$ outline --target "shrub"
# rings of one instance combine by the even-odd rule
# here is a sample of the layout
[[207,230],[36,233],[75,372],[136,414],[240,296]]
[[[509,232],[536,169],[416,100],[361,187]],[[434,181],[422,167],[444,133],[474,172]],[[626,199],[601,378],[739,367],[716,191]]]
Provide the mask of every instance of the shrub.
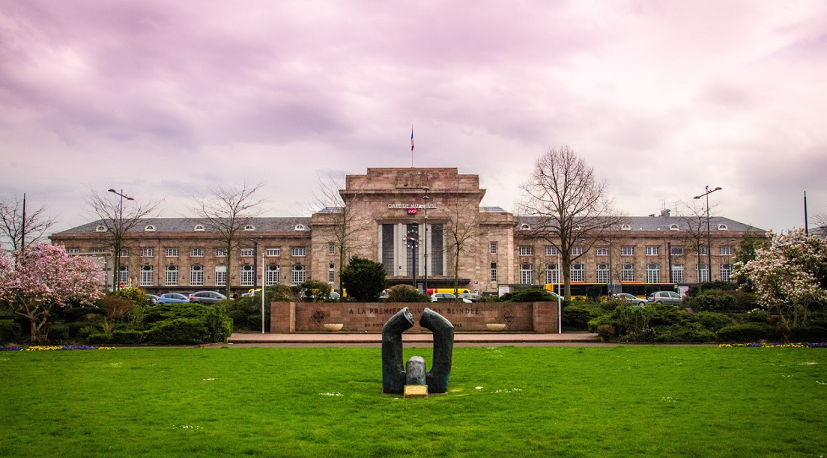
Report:
[[691,285],[686,292],[686,296],[690,297],[690,298],[698,296],[701,292],[709,290],[716,290],[733,291],[737,289],[739,285],[733,282],[717,281],[707,282]]
[[120,344],[138,344],[142,341],[144,336],[144,332],[137,330],[115,330],[112,334],[112,339],[113,343]]
[[[188,303],[183,303],[179,304],[163,304],[150,308],[147,312],[144,318],[144,323],[151,324],[161,321],[182,318],[202,318],[205,312],[206,306],[200,304]],[[248,298],[243,298],[249,302]]]
[[795,326],[790,328],[789,339],[792,342],[822,342],[827,341],[827,328],[816,325],[810,325],[808,326]]
[[599,326],[606,324],[612,325],[616,330],[617,326],[617,322],[613,319],[611,315],[602,315],[593,319],[588,322],[588,331],[593,333],[597,333]]
[[772,339],[777,336],[775,328],[767,323],[750,322],[744,324],[725,327],[717,331],[718,340],[725,342],[754,342],[764,340]]
[[528,289],[526,290],[519,291],[512,293],[506,293],[500,298],[504,302],[535,302],[552,301],[557,302],[557,297],[542,289]]
[[615,327],[610,324],[599,324],[596,330],[598,335],[604,340],[610,340],[615,336],[616,332]]
[[0,320],[0,344],[12,343],[20,341],[22,336],[22,329],[20,325],[13,320]]
[[302,300],[306,302],[321,302],[328,298],[331,290],[330,284],[319,280],[308,280],[301,284]]
[[643,308],[651,313],[649,325],[653,327],[665,326],[680,325],[693,321],[691,313],[681,310],[677,305],[655,304],[648,304]]
[[93,333],[95,334],[90,334],[86,340],[88,344],[93,345],[104,345],[112,343],[112,336],[108,334],[102,333]]
[[166,345],[193,345],[205,343],[209,341],[210,335],[207,325],[203,319],[195,318],[176,318],[157,322],[146,334],[147,341],[153,344]]
[[593,305],[578,304],[574,305],[569,305],[563,308],[561,317],[563,329],[571,331],[576,330],[587,330],[589,321],[600,315],[600,309]]
[[[63,318],[65,322],[90,321],[96,321],[103,318],[106,314],[106,309],[95,307],[74,307],[63,310]],[[92,319],[90,319],[89,315],[93,315]],[[100,316],[95,319],[94,315]]]
[[[239,330],[258,330],[261,326],[261,307],[260,296],[257,301],[253,298],[244,297],[233,300],[227,300],[217,303],[214,307],[224,307],[226,311],[226,317],[232,320],[234,329]],[[265,310],[265,327],[269,328],[270,309],[268,301]],[[265,293],[269,296],[269,291]]]
[[732,320],[727,314],[712,312],[700,312],[695,314],[696,320],[706,329],[715,332],[724,327],[732,325]]
[[108,293],[107,296],[120,298],[125,299],[131,301],[135,305],[149,305],[149,302],[144,291],[138,288],[122,288],[117,291]]
[[131,312],[135,304],[131,300],[115,296],[107,296],[100,301],[103,309],[106,311],[106,315],[114,320],[119,321],[127,317]]
[[639,334],[645,331],[650,325],[651,320],[655,313],[655,307],[641,307],[624,304],[615,308],[612,317],[616,324],[617,331],[619,335],[630,334]]
[[743,317],[744,322],[753,323],[765,323],[769,324],[770,320],[770,314],[766,311],[761,310],[757,310],[746,314]]
[[716,340],[716,334],[703,326],[697,322],[693,322],[680,325],[667,326],[661,327],[655,329],[656,333],[655,342],[675,343],[692,342],[696,343],[709,342]]
[[428,295],[422,294],[414,287],[410,285],[397,285],[392,287],[388,290],[389,302],[414,302],[416,303],[421,302],[430,302],[430,299]]
[[228,318],[226,308],[222,305],[215,305],[217,306],[207,307],[204,314],[204,319],[206,323],[209,335],[209,342],[219,342],[223,341],[230,336],[233,330],[232,320]]
[[70,327],[66,324],[53,324],[49,330],[48,334],[49,342],[54,344],[67,343],[70,339]]
[[734,309],[735,303],[735,299],[732,295],[716,289],[710,289],[702,292],[688,301],[686,305],[692,307],[694,311],[699,312],[705,311],[710,312],[717,312],[726,311]]

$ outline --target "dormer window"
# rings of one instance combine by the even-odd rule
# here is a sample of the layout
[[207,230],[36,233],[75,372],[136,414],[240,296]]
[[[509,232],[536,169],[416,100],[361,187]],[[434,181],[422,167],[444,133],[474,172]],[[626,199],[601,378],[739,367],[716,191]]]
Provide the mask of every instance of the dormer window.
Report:
[[306,227],[302,224],[297,224],[294,229],[296,231],[305,231],[306,229]]
[[147,232],[152,232],[156,231],[156,226],[154,225],[147,225],[144,230]]
[[669,230],[672,231],[677,231],[679,230],[679,226],[676,224],[672,224],[669,226]]
[[193,231],[202,232],[205,230],[203,225],[202,224],[198,224],[194,227]]
[[725,224],[719,224],[717,227],[718,231],[719,230],[725,231],[729,229],[728,228]]
[[530,228],[531,227],[527,224],[523,223],[520,227],[520,230],[529,230]]
[[103,225],[98,225],[95,229],[96,232],[106,232],[107,230],[105,226]]
[[621,230],[631,230],[631,226],[628,224],[622,224],[621,226]]
[[244,231],[255,231],[255,226],[249,224],[244,226]]

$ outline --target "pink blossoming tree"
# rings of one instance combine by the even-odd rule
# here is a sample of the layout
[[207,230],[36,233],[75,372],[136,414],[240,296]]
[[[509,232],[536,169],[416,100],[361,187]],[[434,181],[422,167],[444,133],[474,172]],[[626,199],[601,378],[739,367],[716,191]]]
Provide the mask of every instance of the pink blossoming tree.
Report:
[[85,257],[69,256],[63,247],[52,245],[48,243],[38,243],[12,253],[0,253],[0,303],[6,303],[16,314],[29,318],[31,325],[31,338],[33,342],[39,338],[44,327],[49,320],[52,309],[62,303],[90,304],[100,296],[103,282],[103,272],[93,259]]
[[778,314],[782,323],[788,327],[806,324],[808,314],[811,308],[827,305],[827,241],[818,237],[806,236],[803,230],[794,230],[773,235],[770,248],[756,250],[756,258],[746,263],[738,262],[734,264],[734,276],[750,283],[761,306]]

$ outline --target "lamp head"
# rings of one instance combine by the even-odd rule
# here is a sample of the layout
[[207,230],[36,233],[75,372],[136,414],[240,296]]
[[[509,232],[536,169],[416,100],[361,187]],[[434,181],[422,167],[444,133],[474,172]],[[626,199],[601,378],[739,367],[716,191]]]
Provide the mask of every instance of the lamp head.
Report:
[[118,192],[114,189],[110,188],[109,190],[108,188],[108,192],[116,193]]

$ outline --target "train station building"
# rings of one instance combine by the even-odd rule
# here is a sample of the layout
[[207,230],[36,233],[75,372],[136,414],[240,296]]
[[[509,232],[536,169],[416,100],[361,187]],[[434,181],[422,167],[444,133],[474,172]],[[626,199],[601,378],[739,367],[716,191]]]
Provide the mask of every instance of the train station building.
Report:
[[[523,286],[557,283],[561,280],[557,248],[535,232],[532,218],[518,216],[501,208],[479,206],[486,191],[480,188],[478,175],[460,174],[456,168],[369,168],[366,174],[347,175],[344,189],[340,189],[341,205],[326,207],[307,217],[257,217],[247,221],[239,237],[228,272],[220,236],[207,222],[193,218],[146,218],[129,232],[119,258],[118,282],[150,293],[223,289],[228,282],[236,293],[264,284],[299,284],[309,279],[326,281],[338,288],[340,267],[355,255],[383,263],[389,284],[416,284],[423,289],[452,287],[456,278],[460,286],[473,292],[493,294]],[[573,247],[572,280],[574,285],[628,284],[670,284],[685,285],[708,280],[729,280],[735,250],[743,236],[749,232],[759,235],[764,231],[724,217],[710,217],[708,232],[706,219],[672,216],[668,210],[656,215],[629,217],[588,246]],[[95,221],[52,235],[53,243],[65,246],[69,253],[112,257],[105,221]]]

